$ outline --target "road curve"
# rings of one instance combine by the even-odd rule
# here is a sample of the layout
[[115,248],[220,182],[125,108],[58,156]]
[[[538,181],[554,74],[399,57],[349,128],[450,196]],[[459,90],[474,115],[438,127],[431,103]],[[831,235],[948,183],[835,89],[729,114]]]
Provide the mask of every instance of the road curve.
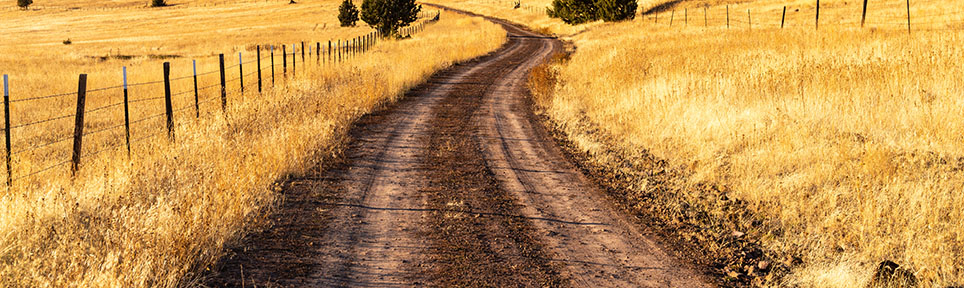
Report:
[[283,184],[284,202],[271,218],[272,226],[248,236],[224,258],[204,280],[205,286],[218,287],[260,286],[373,287],[448,286],[709,287],[705,277],[674,257],[621,215],[598,188],[568,161],[531,113],[524,81],[530,70],[561,49],[561,42],[495,19],[489,19],[503,26],[509,36],[506,45],[488,55],[438,72],[392,107],[362,118],[350,131],[351,140],[340,162],[313,171]]

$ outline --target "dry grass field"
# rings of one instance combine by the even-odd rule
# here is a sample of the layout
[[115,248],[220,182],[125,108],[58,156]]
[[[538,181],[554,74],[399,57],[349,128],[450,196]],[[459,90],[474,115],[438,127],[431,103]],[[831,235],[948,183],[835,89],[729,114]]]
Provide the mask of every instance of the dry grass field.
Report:
[[[254,46],[348,38],[369,33],[368,27],[336,28],[336,1],[254,2],[212,5],[202,2],[174,2],[175,7],[147,9],[139,2],[109,2],[101,8],[72,0],[38,5],[83,7],[76,10],[49,8],[28,11],[2,10],[0,16],[14,24],[0,28],[4,35],[16,35],[0,45],[0,73],[10,75],[13,125],[74,113],[73,95],[21,102],[16,100],[77,90],[77,73],[89,73],[89,89],[120,85],[122,65],[127,67],[131,84],[161,80],[161,61],[171,61],[173,79],[191,75],[191,60],[198,60],[198,72],[217,71],[217,53],[225,53],[228,65],[235,65],[238,51],[243,53],[246,92],[239,95],[237,79],[228,83],[228,111],[222,115],[216,89],[201,90],[201,117],[195,119],[192,92],[173,98],[174,107],[187,107],[175,113],[176,143],[166,140],[163,116],[133,125],[132,138],[145,140],[133,144],[132,160],[124,150],[123,129],[111,129],[85,138],[85,156],[115,145],[121,146],[84,159],[80,173],[71,180],[64,164],[36,176],[18,179],[10,190],[0,193],[0,287],[122,287],[191,285],[201,271],[217,260],[224,246],[259,224],[279,197],[273,184],[287,175],[297,174],[339,152],[346,129],[356,118],[393,100],[437,70],[459,61],[487,53],[504,43],[504,30],[480,19],[447,14],[411,39],[381,42],[370,51],[340,64],[297,60],[297,76],[288,71],[288,81],[282,81],[280,51],[276,50],[277,87],[268,84],[263,94],[257,94],[254,75]],[[123,123],[123,109],[112,105],[123,98],[118,89],[88,93],[87,131],[95,131]],[[72,117],[12,130],[14,151],[56,140],[72,132]],[[14,155],[14,178],[69,158],[69,141]],[[131,120],[163,112],[163,86],[152,84],[131,87],[131,99],[150,99],[131,103]],[[187,79],[172,82],[174,92],[189,91],[194,85]],[[200,87],[218,83],[218,74],[202,75]],[[270,84],[268,55],[263,53],[264,80]],[[240,73],[235,66],[228,73]]]
[[592,23],[573,26],[569,25],[558,19],[548,18],[545,13],[545,8],[551,4],[551,0],[521,1],[519,10],[513,8],[515,1],[511,0],[447,0],[445,1],[426,1],[426,3],[435,3],[444,5],[453,8],[507,20],[516,23],[524,25],[535,31],[546,34],[565,35],[572,35],[584,30],[593,25]]
[[[964,2],[911,1],[911,34],[907,34],[905,1],[870,2],[866,29],[860,29],[860,1],[822,1],[819,31],[814,28],[815,3],[764,1],[690,1],[662,6],[660,14],[639,15],[633,22],[587,24],[578,34],[555,27],[559,22],[496,2],[452,2],[452,6],[495,15],[559,34],[573,43],[576,52],[546,73],[558,80],[540,96],[544,111],[578,147],[618,173],[638,176],[631,188],[645,195],[652,190],[651,171],[624,171],[623,161],[653,156],[666,160],[684,176],[680,194],[672,196],[694,207],[703,207],[719,226],[746,233],[775,255],[789,257],[771,260],[790,266],[789,275],[764,283],[771,286],[833,287],[864,287],[879,262],[890,259],[908,268],[928,287],[964,284],[964,170],[964,73],[961,24]],[[739,200],[756,220],[741,222],[726,218],[724,206],[733,205]],[[716,199],[702,193],[708,185],[723,192],[724,198]],[[786,29],[779,29],[783,5],[787,5]],[[746,275],[745,267],[726,267],[726,271]],[[667,3],[642,3],[643,12]],[[726,28],[726,5],[730,5],[730,29]]]

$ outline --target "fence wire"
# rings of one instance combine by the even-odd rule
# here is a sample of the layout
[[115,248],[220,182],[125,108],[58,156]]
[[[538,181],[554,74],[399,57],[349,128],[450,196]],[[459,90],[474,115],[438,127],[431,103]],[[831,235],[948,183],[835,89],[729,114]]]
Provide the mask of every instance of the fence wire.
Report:
[[[196,92],[199,96],[196,103],[190,103],[177,108],[171,113],[179,113],[221,99],[220,95],[213,95],[205,97],[200,97],[201,91],[222,86],[219,80],[215,84],[203,86],[194,85],[194,89],[173,93],[171,98]],[[326,62],[330,62],[339,57],[333,54],[343,54],[341,62],[347,61],[353,47],[360,48],[364,46],[360,41],[351,46],[349,41],[343,41],[341,45],[322,50],[315,49],[313,53],[316,58],[322,58],[322,54],[328,54],[323,57]],[[84,132],[81,136],[90,136],[127,127],[132,128],[148,121],[165,117],[167,112],[151,115],[125,123],[102,127]],[[303,54],[306,58],[299,61],[292,59],[292,75],[279,79],[283,84],[287,78],[297,77],[295,68],[299,66],[306,67],[296,71],[307,71],[312,51],[301,51],[300,47],[291,46],[296,49],[289,53],[280,53],[280,57],[287,59],[290,55],[293,59]],[[49,142],[35,145],[21,150],[9,151],[12,156],[34,151],[54,145],[64,143],[75,138],[73,132],[68,135],[58,137]],[[241,81],[247,78],[251,78],[248,91],[256,90],[257,79],[254,75],[265,72],[251,68],[251,72],[225,79],[225,85]],[[19,176],[11,177],[12,181],[18,181],[47,172],[71,162],[73,160],[65,160]],[[10,126],[10,130],[29,127],[59,120],[73,118],[77,115],[72,113],[65,115]],[[9,103],[19,103],[77,95],[76,91],[71,92],[30,97],[18,99],[11,99]],[[81,153],[81,159],[89,158],[126,145],[127,141],[120,141],[116,143],[100,147],[96,150]],[[223,69],[227,75],[227,70],[265,60],[275,60],[271,53],[263,53],[260,58],[251,59],[227,66]],[[169,83],[214,74],[221,73],[221,69],[167,79]],[[131,144],[144,142],[159,135],[167,134],[167,129],[161,129],[153,133],[131,139]],[[86,110],[84,113],[89,115],[123,105],[125,102],[116,102]],[[128,84],[126,88],[139,87],[163,84],[165,80],[159,80]],[[88,95],[99,92],[125,88],[124,84],[87,90]],[[166,95],[136,99],[127,100],[128,105],[137,103],[164,99]],[[240,86],[234,87],[225,87],[225,92],[243,94]],[[261,65],[262,70],[266,68],[270,69],[283,65],[281,60],[273,64]],[[261,85],[271,84],[273,90],[275,80]],[[364,53],[367,49],[359,49],[357,53]],[[268,47],[262,47],[263,52],[267,52]],[[210,115],[212,111],[206,111],[204,115]],[[306,46],[311,46],[311,42],[305,42]],[[423,21],[423,23],[430,23],[433,21]],[[434,17],[434,14],[429,15],[425,17]],[[268,80],[262,78],[262,83]],[[281,73],[288,73],[286,69]]]

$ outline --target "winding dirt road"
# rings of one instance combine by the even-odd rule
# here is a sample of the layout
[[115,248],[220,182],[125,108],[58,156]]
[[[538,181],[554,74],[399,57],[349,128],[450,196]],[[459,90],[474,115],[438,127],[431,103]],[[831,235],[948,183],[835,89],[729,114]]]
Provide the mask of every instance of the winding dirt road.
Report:
[[508,31],[508,43],[491,54],[437,73],[391,108],[365,117],[350,131],[351,141],[340,163],[318,169],[304,177],[287,181],[283,187],[285,200],[267,229],[249,236],[222,261],[204,283],[211,287],[271,286],[298,287],[521,286],[630,287],[712,287],[705,277],[674,257],[614,208],[603,192],[567,160],[531,113],[524,81],[530,70],[561,49],[560,42],[494,19]]

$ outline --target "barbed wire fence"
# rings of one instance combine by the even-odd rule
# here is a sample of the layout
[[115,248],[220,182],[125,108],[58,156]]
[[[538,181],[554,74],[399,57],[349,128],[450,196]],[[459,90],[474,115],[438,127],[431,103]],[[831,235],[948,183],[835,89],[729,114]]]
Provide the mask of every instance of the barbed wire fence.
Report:
[[[964,30],[964,9],[956,10],[946,7],[946,3],[933,0],[918,0],[890,1],[886,3],[863,1],[855,1],[822,6],[819,0],[814,0],[814,6],[783,6],[761,12],[752,10],[755,6],[738,4],[711,6],[676,8],[683,1],[673,1],[643,9],[638,9],[636,16],[639,20],[672,27],[693,27],[738,29],[771,28],[806,28],[819,29],[823,27],[850,28],[881,28],[904,29],[909,33],[915,30]],[[479,2],[536,13],[546,13],[549,6],[531,5],[522,0],[484,0]],[[827,16],[836,16],[828,20]]]
[[683,8],[663,7],[654,7],[646,11],[642,11],[640,15],[653,23],[676,27],[724,27],[728,29],[737,29],[772,28],[776,29],[793,28],[811,28],[818,31],[821,27],[850,28],[883,28],[904,29],[909,33],[915,30],[961,30],[964,26],[964,10],[956,11],[948,8],[935,1],[905,0],[898,6],[895,1],[890,1],[884,5],[877,3],[873,6],[869,6],[869,1],[846,2],[842,6],[839,2],[831,6],[821,6],[820,0],[816,0],[812,6],[784,6],[762,12],[753,12],[752,6],[726,5],[714,7]]
[[[243,52],[238,52],[237,61],[226,66],[225,54],[218,54],[219,69],[198,73],[196,60],[192,60],[191,74],[171,78],[171,62],[162,62],[163,79],[137,83],[128,83],[127,65],[122,67],[121,85],[91,89],[87,89],[87,74],[78,74],[78,91],[11,99],[11,76],[3,74],[3,97],[4,121],[2,130],[5,142],[6,186],[8,190],[20,181],[68,165],[71,177],[81,168],[82,160],[125,147],[128,159],[133,156],[132,145],[157,139],[163,135],[167,135],[167,141],[175,142],[175,113],[195,112],[189,115],[199,120],[202,116],[202,105],[220,100],[220,113],[227,115],[228,97],[254,93],[250,85],[255,85],[259,94],[265,93],[267,84],[274,90],[276,82],[285,86],[287,79],[293,79],[308,68],[321,69],[333,65],[343,64],[372,49],[383,37],[376,31],[348,39],[328,40],[327,50],[321,41],[316,41],[313,49],[310,41],[280,45],[280,64],[276,60],[275,45],[256,45],[253,59],[245,60]],[[30,107],[33,102],[52,99],[66,99],[75,95],[76,111],[72,113],[14,123],[10,111],[11,107],[24,106]],[[45,135],[46,141],[35,141],[29,146],[14,148],[12,139],[25,130],[73,118],[73,131],[59,135]],[[69,159],[63,155],[55,159],[31,159],[27,164],[37,167],[19,175],[14,172],[14,165],[27,154],[44,149],[51,149],[65,143],[72,143],[71,149],[57,150],[69,153]],[[441,11],[422,11],[418,17],[421,21],[400,29],[398,33],[405,37],[424,30],[428,24],[436,22]],[[96,94],[123,95],[122,100],[91,108],[86,107],[88,96]],[[123,111],[123,122],[96,126],[90,118]],[[132,118],[132,108],[135,104],[140,107],[163,107],[163,112],[150,114],[137,118]],[[141,90],[163,91],[163,96],[132,98],[130,90],[136,87]],[[96,135],[108,137],[105,145],[84,145],[84,140]],[[193,96],[193,102],[174,107],[173,98],[179,96]],[[218,75],[214,84],[199,86],[199,77]],[[164,119],[164,129],[149,130],[148,123]],[[184,83],[190,88],[182,91],[172,92],[173,83]]]

